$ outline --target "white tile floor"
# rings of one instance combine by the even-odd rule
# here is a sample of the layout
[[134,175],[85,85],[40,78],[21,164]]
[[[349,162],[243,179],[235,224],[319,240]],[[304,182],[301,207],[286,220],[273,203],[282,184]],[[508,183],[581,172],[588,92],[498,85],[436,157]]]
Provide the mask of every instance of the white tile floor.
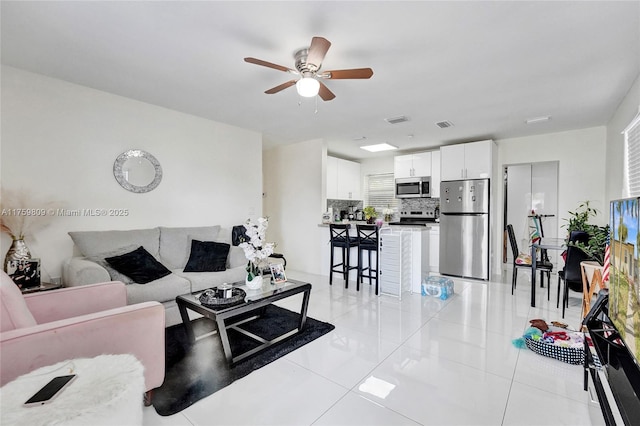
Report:
[[[583,369],[538,355],[526,349],[515,349],[510,340],[521,336],[530,319],[561,320],[561,310],[555,307],[555,276],[552,276],[551,302],[546,301],[546,290],[537,292],[537,308],[530,308],[530,277],[521,271],[516,294],[512,296],[510,286],[511,270],[506,270],[498,281],[486,282],[455,279],[455,296],[445,301],[406,292],[401,300],[388,296],[376,297],[368,285],[356,293],[354,281],[347,290],[339,278],[329,287],[327,277],[287,271],[288,277],[312,282],[313,286],[309,309],[310,317],[330,322],[336,326],[334,331],[266,366],[173,416],[161,418],[151,406],[144,410],[144,425],[447,425],[591,425],[586,394],[583,390]],[[564,322],[577,329],[580,322],[580,294],[574,293]],[[292,309],[299,309],[300,300],[294,297],[282,304]]]

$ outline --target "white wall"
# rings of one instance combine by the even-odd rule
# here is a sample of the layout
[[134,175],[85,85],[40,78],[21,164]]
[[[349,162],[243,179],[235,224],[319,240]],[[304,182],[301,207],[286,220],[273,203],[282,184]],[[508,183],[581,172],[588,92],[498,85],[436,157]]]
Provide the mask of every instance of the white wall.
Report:
[[313,140],[279,147],[264,151],[264,214],[269,217],[268,240],[277,243],[276,251],[284,254],[287,260],[287,268],[317,274],[328,274],[328,265],[322,262],[324,251],[328,251],[328,229],[317,226],[322,220],[321,214],[326,210],[326,143],[321,140]]
[[[27,241],[34,257],[40,257],[43,267],[43,278],[60,276],[61,262],[72,254],[72,243],[67,231],[145,228],[160,226],[194,226],[219,224],[227,226],[242,223],[250,216],[258,215],[262,210],[262,139],[259,133],[234,127],[9,67],[2,67],[1,185],[7,188],[33,190],[43,197],[62,201],[67,209],[97,208],[130,210],[128,217],[55,217],[49,226]],[[163,166],[163,180],[155,190],[145,194],[131,193],[120,187],[113,176],[113,162],[120,153],[131,148],[143,149],[154,155]],[[3,233],[0,255],[5,254],[11,240]]]
[[628,189],[625,185],[624,178],[624,173],[626,169],[626,160],[624,157],[624,137],[621,133],[630,123],[635,116],[639,113],[640,101],[640,74],[630,89],[628,93],[607,125],[607,135],[606,164],[607,172],[606,199],[608,201],[628,197]]

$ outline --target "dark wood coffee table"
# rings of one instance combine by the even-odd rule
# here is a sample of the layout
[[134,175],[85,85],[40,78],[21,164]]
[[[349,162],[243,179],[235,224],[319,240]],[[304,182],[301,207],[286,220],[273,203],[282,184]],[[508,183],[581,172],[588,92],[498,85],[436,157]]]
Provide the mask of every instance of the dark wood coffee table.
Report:
[[[247,294],[244,303],[221,309],[215,309],[202,305],[198,298],[202,292],[177,296],[176,301],[190,342],[194,343],[196,339],[187,310],[192,310],[216,322],[218,334],[219,334],[226,358],[229,364],[234,364],[261,351],[270,346],[302,331],[306,323],[307,311],[311,288],[311,284],[294,280],[289,280],[285,282],[273,285],[265,283],[261,290],[248,290],[243,283],[233,283],[234,287],[242,288]],[[299,322],[297,329],[292,330],[271,340],[264,339],[239,327],[240,325],[260,317],[263,308],[276,301],[295,295],[303,292],[303,297]],[[231,350],[228,333],[230,328],[259,342],[260,345],[246,352],[234,355]]]

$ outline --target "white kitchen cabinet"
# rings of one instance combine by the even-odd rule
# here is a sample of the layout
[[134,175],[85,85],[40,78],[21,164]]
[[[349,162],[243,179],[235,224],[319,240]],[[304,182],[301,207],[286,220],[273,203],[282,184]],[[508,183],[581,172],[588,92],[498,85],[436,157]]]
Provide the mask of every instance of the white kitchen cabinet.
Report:
[[328,156],[327,158],[326,175],[326,195],[327,199],[338,199],[338,167],[337,158]]
[[338,159],[338,174],[337,172],[338,199],[354,199],[358,200],[361,199],[361,171],[360,164],[358,163],[346,160]]
[[440,162],[440,150],[431,152],[431,186],[430,190],[432,198],[440,198],[441,167]]
[[467,179],[490,178],[492,169],[493,146],[494,144],[492,140],[445,146],[441,147],[440,151],[441,159],[441,181]]
[[327,156],[326,179],[326,193],[328,199],[351,199],[358,200],[362,199],[361,182],[361,175],[360,164],[355,162],[341,159],[335,157]]
[[413,166],[412,161],[412,155],[404,155],[400,156],[394,156],[394,178],[404,178],[412,176],[412,170]]
[[430,176],[432,172],[432,152],[422,152],[394,157],[394,177],[398,178],[417,177]]

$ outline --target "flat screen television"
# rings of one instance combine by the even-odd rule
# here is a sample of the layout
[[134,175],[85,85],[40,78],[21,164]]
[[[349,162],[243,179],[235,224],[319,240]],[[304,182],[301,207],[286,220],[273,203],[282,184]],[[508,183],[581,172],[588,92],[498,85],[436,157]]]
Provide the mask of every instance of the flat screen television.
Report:
[[614,327],[609,334],[606,330],[611,326],[603,323],[604,336],[608,336],[604,357],[608,382],[624,424],[629,425],[637,425],[640,421],[640,353],[640,278],[639,262],[640,240],[640,197],[612,201],[610,205],[610,247],[608,320]]
[[640,279],[639,261],[640,239],[640,197],[611,201],[610,206],[610,249],[609,294],[609,317],[630,352],[635,356],[636,360],[640,360]]

